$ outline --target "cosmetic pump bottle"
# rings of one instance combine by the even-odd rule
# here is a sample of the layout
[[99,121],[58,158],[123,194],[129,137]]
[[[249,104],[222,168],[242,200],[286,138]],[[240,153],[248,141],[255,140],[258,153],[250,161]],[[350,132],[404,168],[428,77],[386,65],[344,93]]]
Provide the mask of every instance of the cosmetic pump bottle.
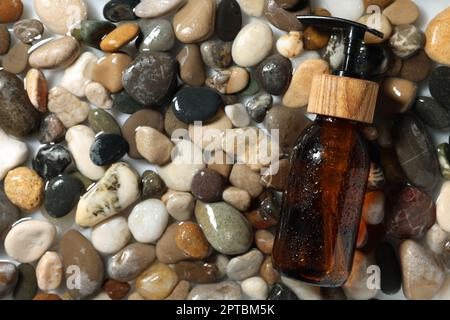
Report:
[[308,108],[308,112],[317,114],[316,120],[302,132],[291,154],[290,160],[291,166],[287,187],[284,193],[280,221],[275,239],[272,256],[274,267],[283,275],[323,287],[338,287],[343,285],[350,274],[370,166],[370,161],[366,142],[358,130],[358,123],[372,123],[374,114],[379,87],[377,83],[366,80],[356,71],[358,58],[366,31],[382,38],[383,33],[358,23],[340,18],[316,16],[297,16],[304,25],[337,29],[343,30],[345,48],[344,59],[341,69],[333,74],[318,75],[313,78]]

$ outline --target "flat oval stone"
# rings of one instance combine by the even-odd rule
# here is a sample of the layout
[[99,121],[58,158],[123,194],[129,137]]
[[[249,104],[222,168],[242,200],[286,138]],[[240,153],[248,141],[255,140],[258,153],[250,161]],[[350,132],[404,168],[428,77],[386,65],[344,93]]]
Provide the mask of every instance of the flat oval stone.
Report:
[[309,7],[297,9],[290,11],[284,9],[278,5],[276,0],[267,0],[264,9],[264,14],[268,21],[273,25],[279,29],[286,31],[299,31],[303,29],[303,26],[300,22],[296,17],[298,15],[303,15],[311,13]]
[[291,80],[292,72],[292,65],[290,60],[280,55],[276,54],[269,57],[259,64],[255,71],[255,77],[259,84],[262,89],[268,93],[274,95],[279,96],[285,93],[289,86]]
[[13,300],[32,300],[38,290],[36,277],[34,268],[31,264],[23,263],[18,266],[18,280],[15,288],[13,294]]
[[126,69],[132,63],[132,59],[127,54],[123,53],[113,53],[102,58],[98,60],[97,64],[93,67],[93,78],[92,80],[101,84],[111,93],[116,93],[120,92],[123,88],[122,79],[123,73]]
[[77,59],[81,52],[80,44],[75,38],[68,36],[54,39],[45,43],[32,52],[29,58],[29,63],[33,68],[42,69],[52,69],[63,68],[70,65]]
[[190,257],[197,259],[201,259],[205,258],[209,255],[210,251],[210,246],[201,229],[198,224],[191,222],[181,222],[178,227],[175,234],[175,242],[177,247],[185,254]]
[[392,236],[399,239],[412,238],[421,238],[425,233],[436,221],[436,208],[433,199],[426,193],[412,186],[407,186],[405,187],[390,193],[387,199],[386,212],[386,216],[385,220],[387,233]]
[[422,121],[428,126],[435,129],[444,129],[450,127],[450,114],[447,108],[442,106],[431,97],[422,96],[417,98],[415,103],[413,107],[413,110]]
[[225,187],[225,181],[223,177],[216,171],[211,169],[202,169],[197,172],[193,178],[191,191],[194,196],[199,200],[206,202],[216,202],[222,200],[222,193]]
[[40,114],[31,104],[29,100],[22,81],[14,75],[5,71],[0,71],[0,127],[8,133],[17,137],[25,137],[31,134],[39,126]]
[[142,243],[154,243],[161,237],[168,223],[169,217],[163,202],[158,199],[149,199],[141,202],[134,207],[128,218],[128,225],[135,239]]
[[16,38],[23,42],[28,44],[40,39],[44,31],[44,27],[40,21],[35,19],[25,19],[15,23],[13,27],[13,31]]
[[140,42],[139,49],[140,52],[151,51],[169,51],[174,46],[175,42],[175,35],[173,30],[172,25],[169,20],[165,19],[153,19],[149,20],[141,20],[139,23],[141,30]]
[[32,167],[40,176],[46,180],[49,180],[63,173],[73,162],[71,154],[65,147],[61,145],[50,144],[40,148],[35,156],[32,160]]
[[257,21],[258,22],[253,22],[244,26],[234,40],[232,48],[232,56],[235,63],[243,67],[251,67],[256,65],[264,59],[269,54],[273,44],[273,33],[269,26],[265,23]]
[[192,217],[194,210],[195,204],[195,200],[191,193],[187,192],[169,191],[165,194],[164,194],[162,198],[166,205],[167,210],[171,217],[178,221],[183,221],[188,220]]
[[225,0],[220,2],[217,9],[216,18],[216,23],[215,27],[217,36],[224,41],[232,41],[236,37],[240,30],[242,26],[242,15],[240,6],[236,0]]
[[134,20],[138,19],[134,12],[135,7],[141,2],[138,0],[111,0],[104,6],[103,11],[103,16],[108,20],[112,22],[119,22],[129,20]]
[[10,44],[10,35],[6,24],[0,24],[0,55],[6,54],[8,52]]
[[150,266],[155,259],[155,247],[152,245],[138,243],[134,243],[127,246],[117,253],[108,259],[107,265],[106,269],[109,277],[115,280],[124,282],[133,280],[146,269]]
[[381,274],[381,290],[386,294],[395,294],[400,290],[401,286],[402,278],[400,265],[395,251],[391,244],[386,241],[378,246],[375,252],[376,262],[380,268]]
[[93,228],[91,234],[91,241],[97,251],[102,254],[112,254],[116,253],[120,250],[127,245],[131,238],[131,233],[128,227],[126,218],[121,216],[116,216],[100,223]]
[[104,37],[115,29],[116,27],[115,25],[107,21],[90,20],[86,20],[81,22],[79,27],[71,31],[72,36],[84,44],[99,49],[100,47],[100,43]]
[[3,184],[1,184],[0,187],[0,235],[4,231],[11,227],[12,224],[19,219],[20,212],[18,208],[8,199],[4,191]]
[[29,263],[38,260],[52,244],[56,236],[56,229],[54,225],[47,221],[35,220],[25,220],[15,225],[6,236],[4,244],[6,253],[13,259],[23,263]]
[[169,99],[177,85],[177,68],[175,60],[168,54],[160,52],[146,52],[140,54],[127,69],[123,72],[123,85],[128,94],[135,100],[140,103],[149,106],[158,106],[164,104]]
[[201,53],[199,47],[195,44],[186,44],[183,48],[178,54],[176,58],[179,64],[179,75],[182,81],[189,85],[194,86],[202,86],[205,82],[206,78],[206,74],[204,65],[202,59]]
[[51,217],[60,218],[65,216],[70,213],[77,204],[84,190],[84,186],[80,180],[68,174],[62,174],[48,181],[45,188],[45,197],[44,206],[47,212]]
[[82,196],[78,204],[75,220],[77,224],[83,227],[91,227],[115,215],[130,205],[140,197],[140,188],[139,177],[135,171],[127,163],[119,162],[112,165],[105,173],[101,180],[86,193]]
[[78,25],[82,21],[87,20],[87,6],[84,0],[58,0],[50,2],[46,0],[35,0],[34,5],[35,11],[39,18],[49,30],[55,33],[63,35],[67,34],[72,29]]
[[2,298],[7,295],[13,291],[17,283],[18,279],[18,272],[17,268],[13,263],[2,261],[0,261],[0,297]]
[[176,93],[172,106],[173,111],[176,117],[183,122],[189,124],[198,121],[207,121],[212,119],[223,104],[221,96],[211,89],[191,87],[185,87]]
[[426,42],[425,49],[428,56],[433,60],[439,63],[446,65],[450,65],[450,58],[448,54],[450,47],[448,40],[450,36],[449,26],[450,22],[450,7],[441,12],[435,17],[430,21],[426,29]]
[[184,4],[187,0],[167,0],[163,2],[156,0],[141,0],[141,3],[135,7],[134,11],[137,16],[141,18],[153,18],[167,15],[175,11]]
[[212,0],[187,0],[187,3],[177,12],[173,18],[173,29],[178,40],[184,43],[194,43],[203,41],[210,37],[214,31],[214,26],[216,11],[216,1]]
[[116,134],[106,133],[102,133],[96,137],[90,148],[90,157],[93,163],[97,165],[102,166],[108,165],[116,162],[120,160],[129,150],[129,146],[127,141],[121,136]]
[[195,209],[195,215],[199,224],[203,231],[208,241],[214,249],[221,253],[231,255],[239,254],[248,250],[253,240],[251,229],[249,222],[243,217],[241,213],[226,203],[222,202],[207,204],[198,200]]
[[70,230],[65,233],[60,242],[60,253],[62,257],[65,276],[68,278],[76,272],[77,268],[81,275],[86,275],[78,278],[78,286],[73,285],[67,290],[73,299],[86,299],[94,295],[101,287],[104,275],[104,265],[102,259],[89,240],[85,238],[82,234],[75,230]]
[[450,67],[440,66],[435,69],[431,74],[429,81],[429,87],[431,95],[442,105],[450,109]]
[[112,105],[113,110],[118,111],[122,113],[129,114],[133,114],[136,112],[145,108],[143,105],[137,102],[129,96],[126,92],[127,91],[123,91],[113,96],[113,101],[113,107]]
[[190,300],[207,300],[205,299],[214,300],[237,300],[241,299],[242,295],[242,290],[240,286],[237,282],[233,281],[224,281],[214,284],[201,284],[194,287],[190,292],[187,299]]
[[186,253],[177,246],[176,238],[177,231],[181,225],[177,223],[173,223],[168,226],[158,241],[156,245],[156,254],[158,261],[168,264],[173,264],[179,262],[179,261],[188,259],[190,257]]
[[395,150],[402,168],[404,172],[410,181],[417,186],[427,189],[431,189],[436,183],[440,176],[438,159],[432,143],[422,123],[417,119],[410,115],[402,115],[396,125],[396,131]]
[[136,112],[130,116],[124,124],[122,128],[123,135],[125,139],[129,145],[129,150],[128,154],[131,158],[136,159],[143,159],[142,155],[138,152],[136,141],[136,130],[140,127],[150,127],[155,129],[163,133],[164,128],[163,127],[164,123],[162,115],[157,111],[148,109],[144,109]]
[[121,131],[120,127],[113,116],[105,110],[99,109],[92,109],[89,114],[88,118],[89,126],[93,129],[95,133],[105,133],[112,134],[121,135]]
[[7,23],[14,22],[18,20],[19,20],[22,15],[23,11],[23,4],[21,0],[4,0],[0,5],[0,23]]
[[213,68],[226,68],[230,66],[232,61],[231,50],[232,46],[231,42],[226,42],[219,40],[211,40],[201,43],[200,49],[203,61],[208,67]]

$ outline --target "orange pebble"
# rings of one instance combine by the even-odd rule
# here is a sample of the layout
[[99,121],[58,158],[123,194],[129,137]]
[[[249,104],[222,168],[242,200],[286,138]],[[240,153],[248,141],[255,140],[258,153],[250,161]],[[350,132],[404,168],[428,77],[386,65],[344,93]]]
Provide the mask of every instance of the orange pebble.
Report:
[[23,11],[23,4],[21,0],[1,0],[0,3],[0,23],[10,23],[19,20],[22,15]]
[[134,23],[127,23],[121,25],[108,34],[100,43],[100,47],[103,51],[108,52],[114,52],[120,49],[125,46],[130,42],[136,37],[138,36],[140,29],[138,25]]
[[356,244],[357,249],[359,249],[365,246],[368,240],[368,235],[367,230],[366,223],[364,219],[361,219],[360,226],[359,224],[359,229],[357,239],[357,246]]
[[191,257],[200,259],[204,258],[208,255],[209,251],[209,246],[208,242],[199,226],[192,222],[185,222],[180,224],[177,230],[175,239],[177,247],[185,253]]

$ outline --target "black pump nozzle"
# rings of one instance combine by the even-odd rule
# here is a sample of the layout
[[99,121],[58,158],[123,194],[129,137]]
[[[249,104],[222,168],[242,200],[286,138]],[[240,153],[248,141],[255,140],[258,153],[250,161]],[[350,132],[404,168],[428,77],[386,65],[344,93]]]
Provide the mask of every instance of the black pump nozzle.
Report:
[[355,72],[356,68],[355,62],[358,61],[357,57],[363,44],[365,33],[368,32],[380,38],[383,38],[383,33],[377,30],[368,27],[368,26],[349,20],[340,18],[324,16],[297,16],[297,18],[302,24],[323,28],[329,28],[340,29],[344,31],[344,42],[345,48],[344,55],[344,62],[342,66],[342,70],[336,72],[337,75],[358,78],[361,76],[359,73]]

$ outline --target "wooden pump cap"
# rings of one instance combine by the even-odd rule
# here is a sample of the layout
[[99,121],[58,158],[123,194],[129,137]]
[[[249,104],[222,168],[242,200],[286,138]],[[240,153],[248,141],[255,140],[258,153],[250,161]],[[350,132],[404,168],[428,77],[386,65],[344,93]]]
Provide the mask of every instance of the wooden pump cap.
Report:
[[347,77],[331,75],[316,75],[313,79],[308,108],[308,112],[317,114],[330,116],[347,119],[360,122],[368,123],[372,123],[374,115],[379,87],[377,83],[370,81]]

